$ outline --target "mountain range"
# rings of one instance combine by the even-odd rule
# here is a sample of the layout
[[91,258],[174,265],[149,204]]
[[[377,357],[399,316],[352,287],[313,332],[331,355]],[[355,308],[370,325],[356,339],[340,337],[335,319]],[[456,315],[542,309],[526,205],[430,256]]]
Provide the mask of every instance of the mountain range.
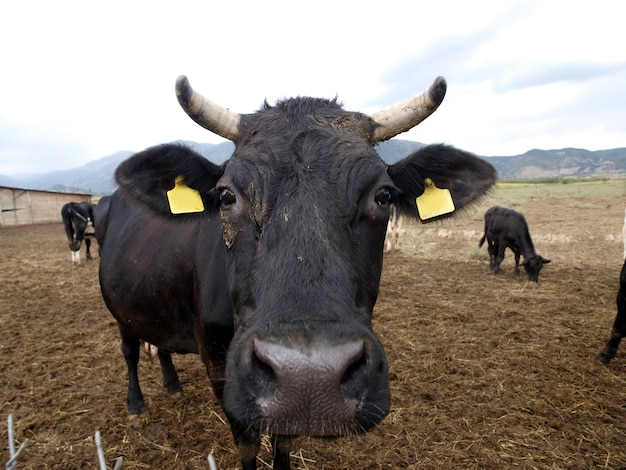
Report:
[[[520,155],[512,156],[485,156],[497,168],[500,179],[526,179],[552,177],[569,177],[580,178],[589,177],[626,178],[626,148],[595,151],[572,148],[555,150],[544,150],[534,149]],[[0,186],[4,186],[65,192],[80,192],[98,195],[110,194],[115,190],[114,171],[120,163],[134,153],[130,151],[119,151],[74,169],[36,174],[12,176],[0,175]],[[421,142],[398,139],[394,139],[379,144],[374,148],[387,163],[392,164],[424,146]],[[193,149],[216,164],[221,164],[229,158],[235,148],[232,142],[217,144],[199,143],[187,141],[175,141]]]

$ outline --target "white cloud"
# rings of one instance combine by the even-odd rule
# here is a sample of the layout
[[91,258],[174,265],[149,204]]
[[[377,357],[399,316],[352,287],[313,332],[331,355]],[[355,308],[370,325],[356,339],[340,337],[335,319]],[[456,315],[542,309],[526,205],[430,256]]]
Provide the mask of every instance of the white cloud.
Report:
[[194,2],[114,1],[103,4],[63,0],[52,2],[38,0],[8,3],[0,7],[0,40],[3,45],[3,73],[0,78],[0,173],[31,172],[73,167],[119,150],[139,150],[153,144],[179,139],[213,142],[223,141],[197,126],[178,108],[173,87],[178,74],[186,74],[195,88],[217,102],[238,112],[254,112],[266,98],[271,103],[283,97],[302,95],[338,97],[348,109],[372,112],[422,91],[438,75],[445,75],[450,87],[441,109],[416,129],[399,137],[428,142],[444,141],[484,155],[511,155],[535,148],[585,147],[591,150],[626,146],[626,108],[622,92],[626,83],[626,53],[620,1],[599,1],[592,5],[553,0],[505,2],[482,0],[474,2],[443,1],[417,5],[409,1],[361,2],[318,1],[305,7],[284,1]]

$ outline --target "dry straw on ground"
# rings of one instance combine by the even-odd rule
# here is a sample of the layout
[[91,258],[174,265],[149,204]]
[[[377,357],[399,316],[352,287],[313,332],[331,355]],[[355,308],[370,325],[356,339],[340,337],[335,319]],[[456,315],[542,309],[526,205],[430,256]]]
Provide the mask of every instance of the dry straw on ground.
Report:
[[[626,346],[608,368],[594,358],[609,335],[622,260],[621,230],[624,217],[624,196],[578,193],[564,195],[534,187],[531,194],[497,191],[476,210],[435,226],[409,225],[398,251],[387,256],[373,324],[387,350],[391,373],[392,409],[387,419],[365,436],[330,441],[303,438],[291,458],[294,469],[375,469],[508,468],[539,469],[626,468]],[[221,470],[238,468],[238,461],[224,416],[213,398],[198,356],[175,356],[185,391],[184,398],[172,403],[161,386],[160,369],[143,359],[140,365],[141,380],[150,413],[139,430],[127,422],[125,404],[126,372],[115,323],[103,304],[97,282],[97,259],[76,268],[71,264],[61,224],[0,229],[0,314],[2,369],[0,396],[4,417],[13,412],[17,444],[28,437],[29,443],[18,468],[96,468],[94,430],[101,430],[107,465],[124,455],[124,469],[208,469],[206,455],[212,452]],[[482,231],[482,212],[496,203],[520,209],[526,214],[538,253],[553,260],[542,272],[538,285],[514,276],[512,258],[509,254],[498,277],[490,276],[487,261],[474,250]],[[260,455],[260,468],[269,468],[271,456],[266,442]],[[4,429],[0,440],[7,441]]]

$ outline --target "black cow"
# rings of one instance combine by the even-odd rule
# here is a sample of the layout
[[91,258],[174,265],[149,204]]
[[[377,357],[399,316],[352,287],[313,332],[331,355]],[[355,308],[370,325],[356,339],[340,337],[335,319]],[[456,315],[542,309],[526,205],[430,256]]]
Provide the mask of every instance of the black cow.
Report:
[[61,208],[61,214],[65,230],[69,243],[69,248],[72,254],[72,260],[74,264],[80,264],[80,249],[82,241],[85,240],[86,254],[86,258],[90,260],[91,256],[90,249],[91,239],[95,234],[93,212],[94,205],[86,202],[68,202]]
[[[289,469],[289,437],[299,435],[332,437],[368,431],[387,414],[390,404],[387,360],[380,342],[372,329],[371,316],[378,294],[386,226],[392,201],[405,216],[418,217],[415,198],[423,192],[425,178],[431,178],[439,188],[448,188],[457,209],[482,196],[495,181],[496,172],[489,163],[461,150],[442,145],[428,146],[389,167],[375,153],[372,145],[413,127],[435,110],[445,94],[445,81],[440,78],[419,97],[371,116],[343,110],[336,100],[309,98],[288,99],[249,115],[238,115],[200,96],[182,76],[176,84],[180,104],[197,123],[237,144],[231,159],[219,167],[185,147],[171,144],[150,148],[124,161],[115,172],[119,187],[110,200],[102,250],[100,282],[104,300],[119,324],[124,355],[129,371],[128,406],[131,416],[146,410],[137,377],[140,338],[158,347],[167,389],[176,393],[181,387],[169,353],[199,353],[228,420],[245,470],[255,468],[261,433],[272,435],[275,469]],[[193,199],[189,214],[180,202],[168,201],[168,190],[184,187],[181,181],[198,192],[201,205]]]
[[538,282],[539,273],[545,263],[549,263],[550,259],[545,259],[536,253],[525,218],[521,213],[511,209],[495,206],[485,213],[485,222],[484,233],[479,242],[481,248],[487,238],[490,260],[490,268],[493,274],[499,273],[501,263],[504,258],[506,247],[510,248],[515,256],[515,274],[520,275],[520,256],[525,257],[522,265],[531,281]]
[[626,337],[626,260],[622,267],[620,275],[620,286],[618,291],[616,300],[617,308],[617,313],[611,331],[611,337],[599,354],[599,358],[602,363],[607,364],[615,357],[622,338]]

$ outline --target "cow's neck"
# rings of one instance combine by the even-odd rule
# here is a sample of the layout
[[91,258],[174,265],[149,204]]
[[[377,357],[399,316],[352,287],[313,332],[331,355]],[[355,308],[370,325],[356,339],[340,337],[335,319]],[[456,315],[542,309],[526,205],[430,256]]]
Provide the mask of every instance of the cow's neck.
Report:
[[524,234],[520,239],[520,243],[521,253],[525,259],[533,256],[536,254],[534,245],[527,229]]

